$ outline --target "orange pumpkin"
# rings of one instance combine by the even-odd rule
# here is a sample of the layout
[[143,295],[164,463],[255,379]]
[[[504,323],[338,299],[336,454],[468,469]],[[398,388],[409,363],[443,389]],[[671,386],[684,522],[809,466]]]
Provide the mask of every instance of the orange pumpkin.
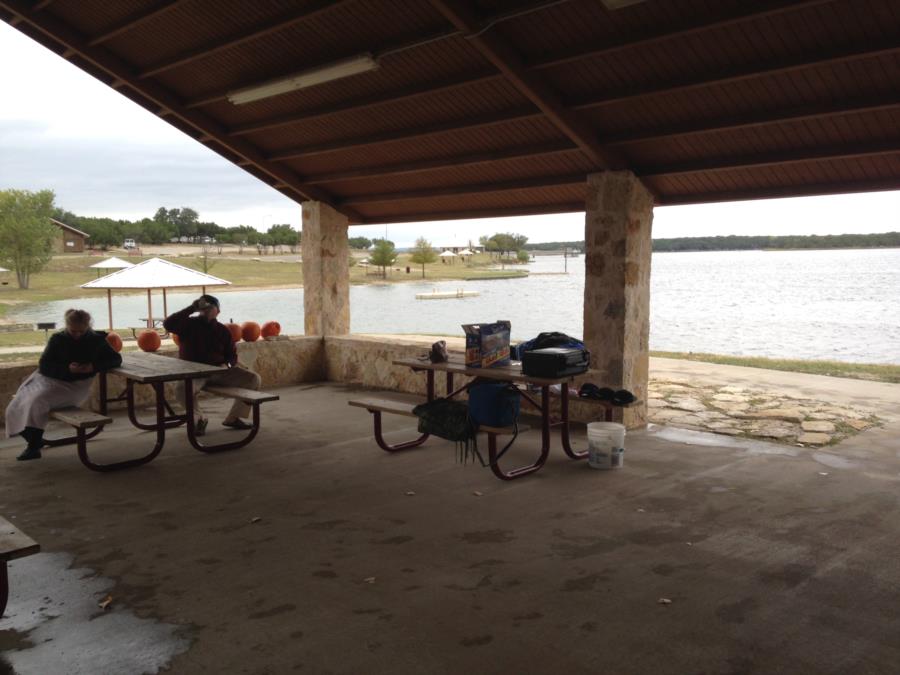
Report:
[[281,327],[279,322],[275,321],[268,321],[262,325],[261,330],[261,334],[263,338],[273,336],[279,335],[281,331]]
[[175,333],[170,333],[170,335],[173,341],[176,346],[180,345],[180,340],[177,334]]
[[117,352],[121,352],[123,346],[123,342],[120,336],[115,332],[109,332],[106,336],[106,340],[113,349]]
[[241,328],[243,341],[252,342],[260,338],[261,329],[258,323],[251,321],[247,321],[242,324]]
[[239,342],[242,338],[242,328],[239,324],[233,323],[226,323],[225,326],[229,331],[234,342]]
[[150,330],[145,330],[139,333],[137,340],[139,348],[146,352],[154,352],[158,350],[161,344],[161,340],[159,335],[156,331]]

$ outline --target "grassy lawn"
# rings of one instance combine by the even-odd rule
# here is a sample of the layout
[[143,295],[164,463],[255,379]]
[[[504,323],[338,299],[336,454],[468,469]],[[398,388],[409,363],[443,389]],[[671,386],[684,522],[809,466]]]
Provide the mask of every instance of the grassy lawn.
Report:
[[765,369],[822,375],[828,376],[893,383],[900,383],[900,365],[891,365],[865,364],[824,361],[774,359],[759,357],[741,357],[701,353],[665,352],[652,351],[651,356],[658,357]]

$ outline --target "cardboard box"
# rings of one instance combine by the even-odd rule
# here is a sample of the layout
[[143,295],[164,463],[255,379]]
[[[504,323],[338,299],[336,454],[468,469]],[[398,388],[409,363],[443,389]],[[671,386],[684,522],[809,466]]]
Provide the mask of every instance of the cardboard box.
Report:
[[462,325],[466,338],[465,366],[469,367],[480,368],[509,365],[510,361],[510,333],[511,323],[507,321],[498,321],[493,323]]

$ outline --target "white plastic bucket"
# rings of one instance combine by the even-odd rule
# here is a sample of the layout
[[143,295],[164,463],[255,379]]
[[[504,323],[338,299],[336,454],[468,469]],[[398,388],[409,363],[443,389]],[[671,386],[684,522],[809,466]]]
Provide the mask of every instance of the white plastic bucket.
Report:
[[624,462],[625,428],[622,424],[607,422],[595,422],[587,425],[588,445],[588,464],[591,468],[603,470],[617,469],[622,467]]

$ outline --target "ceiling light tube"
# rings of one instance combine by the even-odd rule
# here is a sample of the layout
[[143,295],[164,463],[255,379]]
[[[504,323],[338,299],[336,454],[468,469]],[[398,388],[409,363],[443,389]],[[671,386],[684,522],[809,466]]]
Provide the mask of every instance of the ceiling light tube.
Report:
[[227,93],[227,98],[232,104],[241,105],[314,86],[335,80],[377,69],[379,64],[371,54],[367,53],[321,66],[293,75]]

